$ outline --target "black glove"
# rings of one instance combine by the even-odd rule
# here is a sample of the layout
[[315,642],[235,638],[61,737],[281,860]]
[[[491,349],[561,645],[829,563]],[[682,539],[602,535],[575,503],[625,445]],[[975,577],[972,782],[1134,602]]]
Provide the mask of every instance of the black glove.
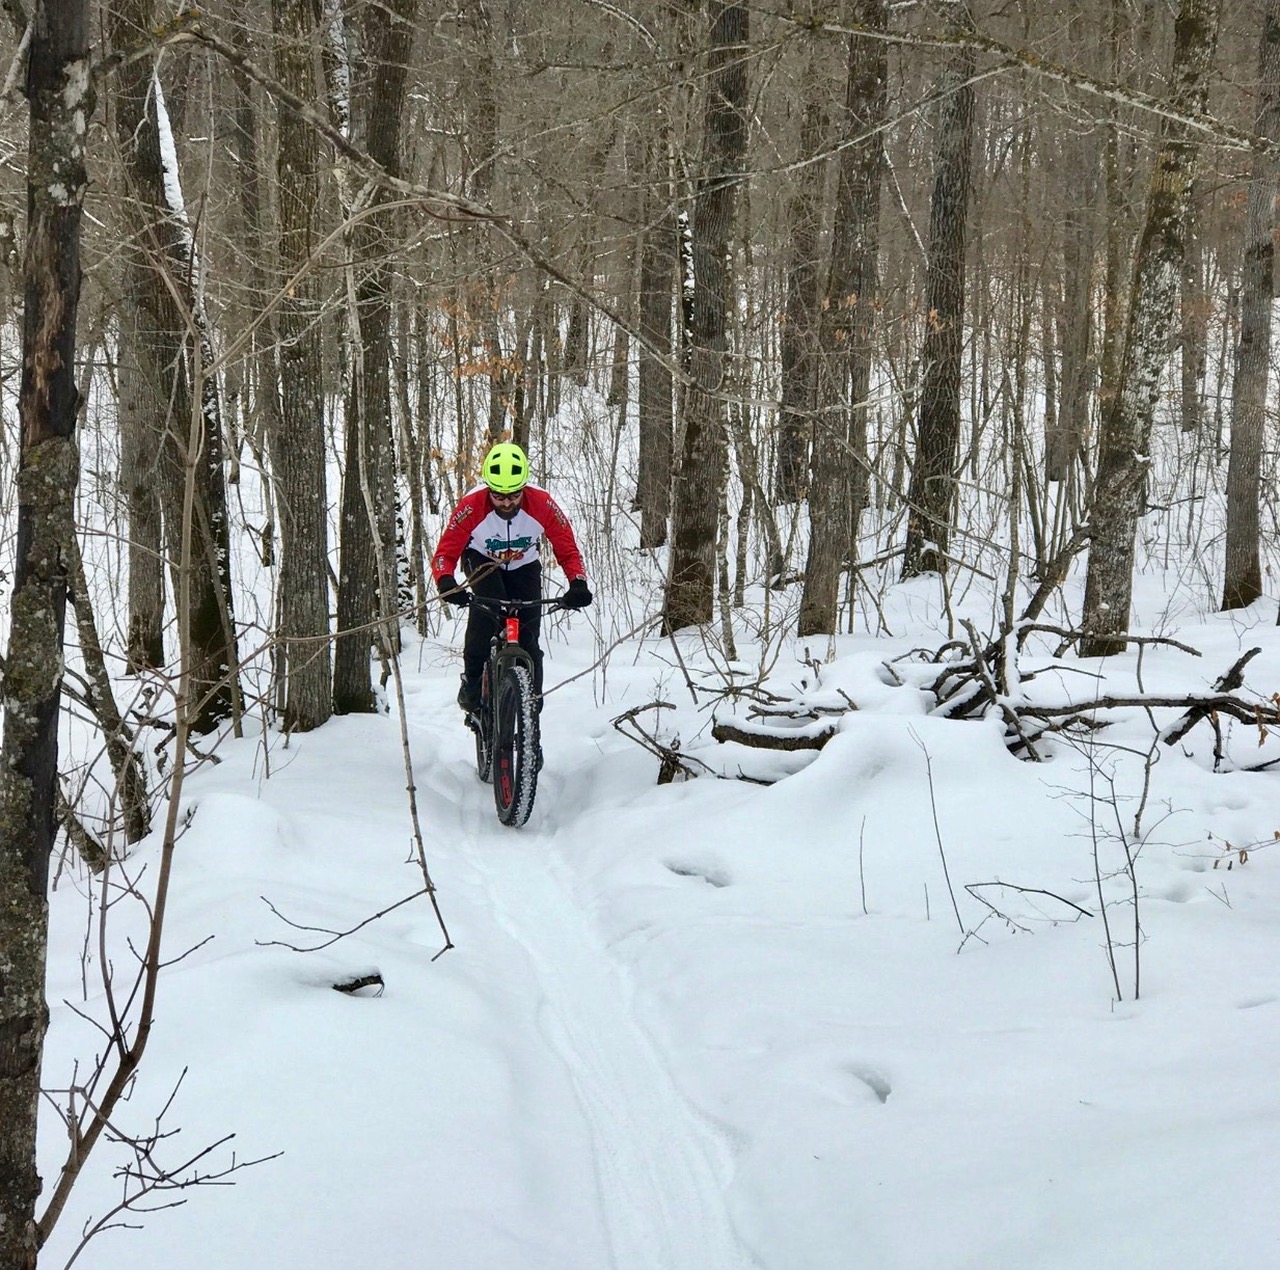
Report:
[[470,603],[471,597],[469,592],[461,588],[452,574],[444,574],[436,582],[437,589],[441,596],[446,602],[461,607],[467,607]]
[[561,602],[566,608],[575,609],[584,608],[591,604],[593,598],[585,578],[579,577],[571,581],[567,591],[561,598]]

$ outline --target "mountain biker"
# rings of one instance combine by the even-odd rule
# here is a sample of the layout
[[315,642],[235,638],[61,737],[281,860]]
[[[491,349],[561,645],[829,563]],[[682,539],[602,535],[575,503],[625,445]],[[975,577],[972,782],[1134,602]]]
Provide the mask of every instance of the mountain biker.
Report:
[[[543,595],[538,541],[545,534],[569,584],[563,603],[569,608],[585,608],[593,600],[570,521],[548,491],[528,482],[529,464],[523,448],[511,442],[501,442],[492,447],[481,464],[484,483],[460,498],[448,520],[432,559],[432,572],[438,592],[449,603],[470,609],[464,641],[462,683],[456,700],[465,711],[479,708],[482,676],[490,641],[500,620],[483,605],[470,606],[471,595],[456,582],[455,571],[460,559],[470,588],[480,597],[537,600]],[[535,698],[540,706],[543,678],[543,655],[539,644],[540,610],[532,607],[520,615],[520,643],[533,658]]]

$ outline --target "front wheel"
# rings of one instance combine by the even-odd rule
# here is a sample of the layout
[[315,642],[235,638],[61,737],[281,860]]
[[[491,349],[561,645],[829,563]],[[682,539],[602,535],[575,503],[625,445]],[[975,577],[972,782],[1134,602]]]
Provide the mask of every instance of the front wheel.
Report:
[[477,773],[481,781],[489,783],[492,779],[493,756],[491,742],[491,731],[488,706],[482,706],[478,711],[467,716],[467,722],[474,735]]
[[494,706],[495,715],[493,767],[493,782],[495,803],[499,819],[505,826],[520,827],[526,823],[533,808],[537,781],[539,739],[531,670],[526,666],[516,664],[505,667],[499,678]]

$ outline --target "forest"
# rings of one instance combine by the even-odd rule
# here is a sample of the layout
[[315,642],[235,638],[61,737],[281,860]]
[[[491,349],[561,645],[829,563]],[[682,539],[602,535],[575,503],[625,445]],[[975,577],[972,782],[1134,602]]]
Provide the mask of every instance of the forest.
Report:
[[[951,620],[953,672],[936,680],[938,702],[957,716],[1003,709],[1013,751],[1030,758],[1053,719],[1020,717],[1006,705],[1017,649],[1038,628],[1082,660],[1113,656],[1151,636],[1130,630],[1134,575],[1179,562],[1178,585],[1211,610],[1244,610],[1264,599],[1276,562],[1271,328],[1280,118],[1280,0],[791,0],[778,6],[708,0],[212,0],[200,7],[143,0],[4,0],[0,110],[0,517],[6,638],[0,846],[0,1267],[28,1270],[75,1182],[76,1165],[41,1192],[34,1165],[51,858],[63,838],[96,870],[157,829],[177,833],[182,776],[225,733],[309,733],[333,717],[381,711],[405,632],[432,633],[442,620],[427,561],[443,521],[493,441],[512,438],[528,449],[538,483],[569,491],[603,614],[602,651],[642,628],[698,633],[728,664],[762,594],[767,624],[803,638],[885,630],[884,596],[907,579],[930,579],[947,612],[976,585],[994,595],[986,630]],[[74,1135],[73,1159],[87,1156],[140,1062],[147,1027],[135,1031]],[[98,738],[91,761],[59,762],[59,727],[69,711]],[[141,990],[149,999],[159,967],[160,903]],[[1224,668],[1212,707],[1229,712],[1239,668]],[[652,605],[629,585],[636,560],[657,580]],[[1084,576],[1083,603],[1065,603],[1067,577]]]

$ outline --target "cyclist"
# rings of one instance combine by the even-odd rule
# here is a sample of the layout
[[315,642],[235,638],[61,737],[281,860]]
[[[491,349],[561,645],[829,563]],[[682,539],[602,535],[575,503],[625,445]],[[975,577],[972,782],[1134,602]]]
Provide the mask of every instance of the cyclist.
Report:
[[[503,441],[491,447],[482,464],[483,483],[461,498],[448,520],[433,556],[432,573],[442,599],[463,608],[470,605],[471,595],[456,582],[455,571],[460,559],[471,589],[481,597],[535,600],[542,597],[539,539],[545,534],[569,584],[564,603],[571,608],[584,608],[593,601],[575,535],[565,514],[546,489],[528,483],[529,461],[520,445]],[[465,711],[479,708],[483,669],[498,619],[482,605],[471,606],[464,641],[462,682],[457,700]],[[540,610],[532,607],[521,614],[520,643],[533,657],[535,697],[540,707],[543,678],[543,657],[539,642]]]

